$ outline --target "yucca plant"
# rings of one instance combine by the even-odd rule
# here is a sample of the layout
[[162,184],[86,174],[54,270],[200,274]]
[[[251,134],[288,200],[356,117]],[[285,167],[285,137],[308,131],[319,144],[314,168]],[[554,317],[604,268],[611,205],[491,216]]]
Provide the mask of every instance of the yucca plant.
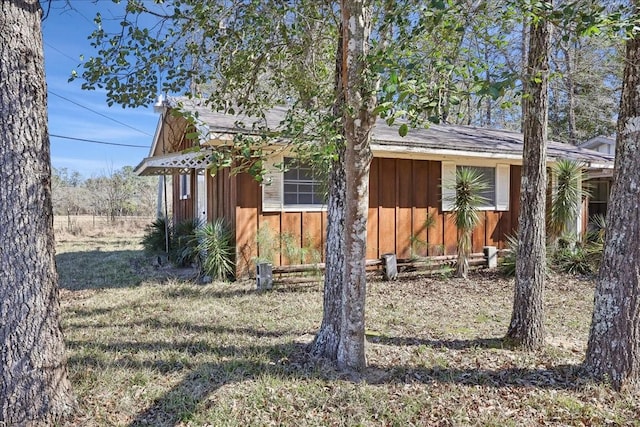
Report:
[[197,248],[198,242],[196,238],[196,231],[200,226],[202,222],[198,219],[193,219],[180,222],[173,227],[173,237],[171,246],[170,257],[175,264],[180,267],[185,267],[198,262],[198,255]]
[[479,171],[473,168],[461,167],[456,169],[455,197],[452,201],[454,216],[454,222],[458,231],[458,236],[457,249],[458,255],[456,271],[455,276],[466,278],[469,270],[469,259],[472,247],[472,232],[480,220],[478,207],[487,200],[480,194],[488,188],[488,186]]
[[233,260],[233,253],[232,234],[224,219],[220,218],[197,229],[195,234],[198,243],[196,247],[203,273],[215,280],[226,280],[233,275],[235,267]]
[[164,217],[159,217],[150,224],[145,227],[145,233],[141,243],[146,252],[154,254],[152,253],[166,252],[168,237],[171,238],[171,230],[168,223]]
[[517,253],[519,242],[517,235],[506,235],[506,247],[508,250],[505,255],[500,262],[499,267],[501,272],[506,276],[510,277],[514,277],[516,273],[516,263]]
[[[561,159],[552,166],[552,173],[556,180],[556,185],[553,189],[548,217],[548,228],[547,232],[552,247],[556,246],[561,236],[564,236],[573,231],[568,229],[568,225],[576,222],[580,209],[583,197],[587,191],[582,185],[583,177],[583,165],[577,161]],[[573,240],[578,237],[574,235]]]

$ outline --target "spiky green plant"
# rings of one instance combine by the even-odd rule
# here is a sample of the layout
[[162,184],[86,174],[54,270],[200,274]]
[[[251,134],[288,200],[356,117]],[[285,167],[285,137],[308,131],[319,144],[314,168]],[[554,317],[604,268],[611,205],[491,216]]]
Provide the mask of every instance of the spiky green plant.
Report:
[[506,276],[510,277],[514,277],[516,273],[516,265],[517,251],[519,243],[518,235],[506,235],[506,247],[508,250],[505,255],[500,262],[499,267],[500,271]]
[[221,217],[210,223],[208,223],[196,230],[195,235],[197,242],[196,250],[199,256],[202,272],[215,280],[227,280],[233,275],[235,268],[233,257],[233,251],[232,234],[230,229]]
[[550,239],[550,243],[555,247],[559,238],[568,233],[568,225],[576,222],[580,209],[582,201],[582,197],[586,194],[586,189],[582,186],[583,176],[583,165],[577,161],[561,159],[552,166],[552,173],[556,180],[556,184],[553,189],[548,219],[548,235]]
[[198,242],[195,237],[196,231],[202,223],[199,219],[193,219],[180,222],[173,227],[173,236],[170,254],[170,258],[178,267],[185,267],[190,265],[199,262],[197,248]]
[[488,188],[488,184],[483,179],[482,175],[474,168],[461,167],[456,169],[455,197],[452,202],[454,215],[454,222],[458,230],[458,237],[457,248],[458,256],[455,276],[466,278],[469,270],[469,259],[472,247],[472,231],[480,221],[479,212],[479,208],[486,199],[480,194]]
[[596,214],[591,217],[589,223],[589,230],[586,237],[586,241],[602,244],[604,243],[604,236],[606,228],[606,219],[605,215],[601,214]]
[[167,237],[171,238],[171,228],[164,217],[156,219],[145,227],[145,233],[141,242],[146,252],[153,254],[154,253],[165,252],[167,245]]

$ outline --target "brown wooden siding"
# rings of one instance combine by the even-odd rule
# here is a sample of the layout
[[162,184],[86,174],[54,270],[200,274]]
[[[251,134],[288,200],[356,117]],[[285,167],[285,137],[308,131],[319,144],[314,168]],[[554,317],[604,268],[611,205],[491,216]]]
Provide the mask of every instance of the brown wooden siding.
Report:
[[[375,158],[371,164],[367,258],[378,258],[385,253],[395,253],[400,257],[452,254],[456,251],[457,231],[452,219],[452,214],[441,212],[440,161]],[[237,207],[235,213],[236,245],[238,275],[243,275],[248,272],[256,258],[272,255],[275,265],[315,261],[308,253],[303,259],[301,253],[293,254],[287,251],[287,246],[313,248],[321,254],[324,250],[326,223],[326,212],[262,212],[261,190],[259,184],[247,174],[239,174],[236,178],[221,174],[217,179],[234,183],[227,186],[219,183],[222,192],[235,193]],[[511,166],[510,212],[485,211],[481,213],[481,224],[473,231],[473,251],[481,251],[483,246],[491,245],[503,248],[505,235],[512,233],[517,222],[517,210],[519,203],[520,166]],[[255,236],[262,227],[262,240],[267,235],[269,241],[261,241],[262,250],[259,246]],[[230,201],[233,195],[229,195],[226,199]]]
[[177,224],[187,220],[192,220],[195,214],[194,205],[194,199],[195,195],[193,191],[195,188],[195,177],[192,173],[190,178],[192,191],[188,198],[181,200],[180,197],[180,174],[173,174],[172,176],[173,210],[173,219],[175,224]]

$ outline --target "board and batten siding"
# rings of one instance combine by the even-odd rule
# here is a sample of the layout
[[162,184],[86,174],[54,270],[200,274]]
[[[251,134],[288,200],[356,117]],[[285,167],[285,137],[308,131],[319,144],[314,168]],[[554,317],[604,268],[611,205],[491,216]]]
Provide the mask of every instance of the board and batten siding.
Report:
[[[371,165],[367,245],[367,259],[379,258],[386,253],[395,253],[400,258],[446,254],[452,254],[456,252],[457,232],[450,212],[443,212],[441,208],[441,184],[442,162],[436,161],[387,158],[374,158]],[[270,243],[276,248],[274,263],[278,265],[295,264],[302,261],[289,259],[280,246],[279,237],[286,235],[301,247],[314,247],[323,255],[327,217],[324,211],[283,211],[264,212],[262,208],[262,188],[250,175],[243,173],[225,179],[235,183],[227,189],[235,193],[235,221],[237,274],[241,276],[246,275],[253,266],[253,261],[261,256],[256,239],[259,229],[266,228],[273,239]],[[473,232],[473,252],[480,252],[485,244],[504,248],[506,236],[513,233],[517,226],[520,178],[520,166],[511,165],[510,170],[509,211],[480,211],[480,223]],[[233,203],[233,196],[229,194],[227,201]]]

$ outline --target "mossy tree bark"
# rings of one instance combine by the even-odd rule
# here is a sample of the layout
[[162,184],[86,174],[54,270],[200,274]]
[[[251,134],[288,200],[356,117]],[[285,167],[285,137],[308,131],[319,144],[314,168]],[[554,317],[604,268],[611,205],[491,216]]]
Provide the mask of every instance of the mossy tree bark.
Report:
[[372,155],[370,147],[371,132],[376,120],[375,114],[377,81],[367,68],[372,16],[372,1],[342,0],[341,5],[341,31],[337,53],[336,82],[337,101],[336,112],[341,118],[341,133],[344,146],[339,148],[339,159],[334,163],[330,181],[329,224],[327,243],[327,269],[325,281],[325,303],[323,323],[314,343],[313,352],[318,355],[323,355],[335,362],[340,369],[359,371],[366,367],[364,326],[366,283],[366,250],[369,174]]
[[0,232],[2,239],[0,254],[0,425],[53,425],[73,408],[73,400],[67,375],[64,344],[59,319],[60,312],[54,254],[50,158],[47,124],[47,110],[41,27],[41,8],[36,0],[4,1],[0,3]]
[[[544,18],[531,21],[529,35],[529,48],[527,56],[527,69],[525,77],[524,114],[523,131],[524,135],[523,164],[521,184],[517,258],[513,310],[510,324],[506,338],[514,344],[528,350],[536,350],[544,345],[544,321],[543,302],[546,262],[545,229],[545,209],[547,176],[546,167],[548,111],[548,83],[549,73],[548,60],[550,45],[551,28]],[[550,10],[552,1],[545,2]]]
[[[603,257],[595,292],[595,304],[584,367],[588,373],[597,378],[610,381],[615,389],[638,385],[640,378],[640,166],[640,39],[637,35],[627,42],[622,94],[617,129],[616,154],[613,185],[610,197],[606,221],[607,226]],[[640,2],[636,1],[635,6],[637,14]]]

